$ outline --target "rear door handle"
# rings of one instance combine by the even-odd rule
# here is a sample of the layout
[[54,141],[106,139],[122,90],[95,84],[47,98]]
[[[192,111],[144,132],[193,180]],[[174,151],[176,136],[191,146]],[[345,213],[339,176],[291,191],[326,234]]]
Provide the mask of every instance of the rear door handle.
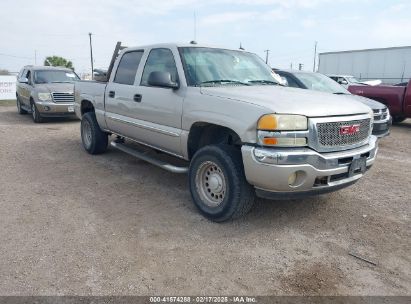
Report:
[[109,91],[109,94],[108,94],[110,98],[114,98],[115,96],[115,91]]
[[140,94],[135,94],[133,99],[134,99],[135,102],[141,102],[142,100],[142,95]]

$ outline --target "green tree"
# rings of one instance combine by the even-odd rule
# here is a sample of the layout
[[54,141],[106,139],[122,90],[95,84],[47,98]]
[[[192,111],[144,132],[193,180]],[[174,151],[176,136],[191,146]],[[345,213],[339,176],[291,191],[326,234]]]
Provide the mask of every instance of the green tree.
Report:
[[72,62],[62,57],[58,56],[50,56],[45,58],[44,65],[47,66],[56,66],[69,68],[73,70],[74,70],[74,68]]

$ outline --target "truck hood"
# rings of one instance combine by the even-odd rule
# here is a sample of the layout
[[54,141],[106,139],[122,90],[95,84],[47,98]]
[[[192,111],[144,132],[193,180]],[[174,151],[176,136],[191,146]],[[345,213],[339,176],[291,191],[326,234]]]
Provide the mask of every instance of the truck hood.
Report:
[[310,117],[334,116],[347,115],[370,113],[370,108],[357,101],[349,95],[348,96],[340,95],[339,96],[328,93],[319,92],[286,87],[266,85],[268,86],[235,86],[213,87],[201,87],[201,94],[222,98],[230,99],[253,104],[269,109],[274,113],[293,114],[304,115]]
[[386,107],[385,105],[377,101],[364,97],[357,95],[351,94],[353,95],[348,95],[346,96],[350,96],[356,100],[368,106],[374,110],[378,110],[385,109]]
[[45,84],[37,84],[36,87],[39,91],[48,92],[52,93],[55,92],[68,92],[73,93],[74,91],[74,83],[47,83]]

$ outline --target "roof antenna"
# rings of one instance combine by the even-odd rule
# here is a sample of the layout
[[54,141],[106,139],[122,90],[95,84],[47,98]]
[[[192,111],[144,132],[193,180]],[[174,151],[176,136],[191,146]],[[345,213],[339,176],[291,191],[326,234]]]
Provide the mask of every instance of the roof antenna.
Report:
[[196,12],[195,10],[193,15],[194,19],[194,40],[191,41],[190,44],[197,44],[196,40],[197,36],[197,23]]
[[239,49],[242,50],[246,50],[242,47],[242,43],[240,41],[240,45]]

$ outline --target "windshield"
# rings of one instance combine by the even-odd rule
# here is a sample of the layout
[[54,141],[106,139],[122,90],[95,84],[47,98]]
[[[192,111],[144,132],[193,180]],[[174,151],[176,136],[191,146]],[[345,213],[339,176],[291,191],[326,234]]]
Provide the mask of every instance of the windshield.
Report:
[[308,89],[330,93],[339,94],[349,94],[351,93],[339,84],[330,78],[322,74],[316,73],[304,73],[292,72]]
[[257,55],[246,52],[222,49],[195,47],[180,48],[180,52],[185,71],[188,86],[196,86],[235,85],[278,85],[279,83],[275,78],[274,74],[271,70]]
[[71,83],[77,80],[79,80],[79,78],[75,73],[71,71],[59,70],[41,70],[39,71],[35,71],[34,74],[34,81],[36,84],[53,83]]

